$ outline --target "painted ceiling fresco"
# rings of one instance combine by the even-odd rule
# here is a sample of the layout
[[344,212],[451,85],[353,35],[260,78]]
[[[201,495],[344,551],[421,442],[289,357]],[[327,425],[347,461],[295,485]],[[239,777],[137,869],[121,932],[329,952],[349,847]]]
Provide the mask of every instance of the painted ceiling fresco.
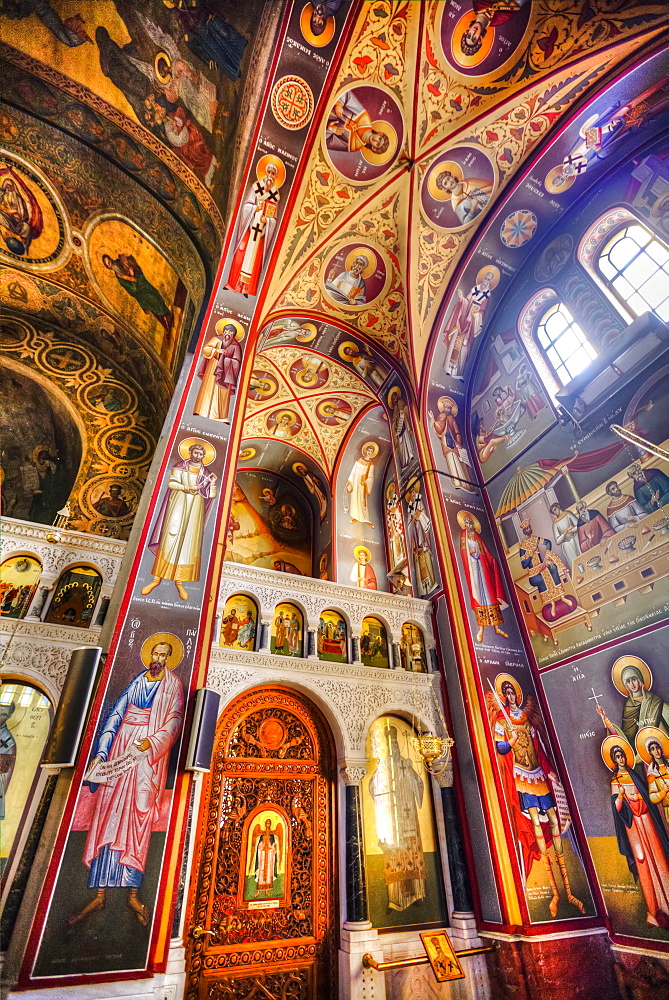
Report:
[[[452,291],[452,276],[502,192],[511,185],[519,169],[584,95],[638,49],[640,31],[652,41],[664,19],[656,6],[540,2],[514,4],[494,14],[482,3],[381,1],[362,4],[336,78],[323,101],[320,118],[280,249],[263,314],[266,318],[274,309],[315,311],[344,328],[363,333],[390,353],[417,384],[434,325]],[[473,20],[487,30],[469,32],[466,28]],[[523,217],[508,223],[511,229],[531,220]]]

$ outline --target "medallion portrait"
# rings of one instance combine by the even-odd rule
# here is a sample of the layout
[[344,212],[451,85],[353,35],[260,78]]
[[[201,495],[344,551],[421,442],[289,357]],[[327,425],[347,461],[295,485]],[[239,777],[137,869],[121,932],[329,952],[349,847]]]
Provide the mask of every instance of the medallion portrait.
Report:
[[16,160],[3,156],[0,160],[0,257],[14,262],[20,261],[36,270],[50,270],[59,266],[68,250],[66,221],[60,200],[45,179],[34,169]]
[[404,127],[402,113],[396,101],[389,93],[377,86],[356,86],[342,92],[331,107],[326,120],[324,139],[327,154],[333,166],[342,176],[355,183],[367,183],[381,176],[390,169],[401,151],[404,135]]
[[287,409],[273,411],[269,415],[266,421],[267,431],[270,436],[283,440],[289,440],[297,434],[301,428],[302,424],[301,418],[295,411]]
[[443,54],[450,66],[460,74],[471,77],[479,77],[494,73],[514,55],[522,39],[529,21],[532,0],[504,0],[498,3],[491,0],[465,0],[464,4],[448,0],[443,5],[441,27],[441,45]]
[[341,427],[348,424],[352,415],[352,408],[350,404],[347,400],[336,397],[327,397],[319,402],[316,407],[316,414],[319,421],[328,426]]
[[317,355],[304,355],[292,364],[289,372],[291,381],[301,389],[316,389],[322,387],[327,381],[330,373],[324,359]]
[[352,311],[361,311],[376,300],[382,293],[386,284],[388,275],[386,265],[379,251],[366,244],[346,243],[328,258],[323,269],[324,291],[331,302],[342,308]]
[[421,197],[422,208],[428,220],[439,228],[449,230],[461,230],[470,225],[487,207],[492,197],[496,184],[496,169],[484,151],[473,146],[460,145],[438,156],[430,167],[422,184]]

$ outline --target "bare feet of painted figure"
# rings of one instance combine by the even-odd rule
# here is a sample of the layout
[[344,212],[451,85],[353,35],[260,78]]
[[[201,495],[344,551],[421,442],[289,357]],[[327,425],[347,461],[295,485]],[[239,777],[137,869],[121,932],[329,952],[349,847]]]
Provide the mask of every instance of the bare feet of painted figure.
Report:
[[[74,926],[86,919],[92,913],[105,908],[106,904],[106,888],[99,888],[94,899],[90,902],[76,915],[69,918],[67,923],[71,926]],[[134,912],[137,919],[142,926],[148,926],[150,915],[150,911],[141,901],[138,897],[137,889],[129,889],[126,905]]]
[[[141,594],[145,596],[149,595],[152,591],[162,583],[163,579],[155,576],[153,581],[141,590]],[[180,581],[174,581],[180,598],[188,601],[189,597],[188,593]]]

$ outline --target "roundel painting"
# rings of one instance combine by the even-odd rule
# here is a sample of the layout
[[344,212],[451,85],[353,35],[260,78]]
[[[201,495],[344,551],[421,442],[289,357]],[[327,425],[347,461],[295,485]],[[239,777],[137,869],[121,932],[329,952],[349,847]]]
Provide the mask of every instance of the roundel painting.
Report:
[[422,209],[431,223],[443,229],[454,230],[466,228],[486,209],[492,197],[496,182],[496,173],[494,165],[482,149],[472,146],[461,145],[451,149],[436,158],[427,171],[422,185],[421,198]]
[[441,43],[443,54],[450,65],[460,74],[473,77],[479,77],[494,73],[512,57],[522,39],[528,24],[531,8],[531,0],[467,0],[463,3],[448,0],[443,5],[441,28]]
[[401,110],[393,97],[378,86],[357,86],[341,92],[330,109],[326,120],[324,140],[328,155],[335,169],[348,180],[359,183],[367,183],[383,175],[393,164],[401,151],[404,135],[404,127]]

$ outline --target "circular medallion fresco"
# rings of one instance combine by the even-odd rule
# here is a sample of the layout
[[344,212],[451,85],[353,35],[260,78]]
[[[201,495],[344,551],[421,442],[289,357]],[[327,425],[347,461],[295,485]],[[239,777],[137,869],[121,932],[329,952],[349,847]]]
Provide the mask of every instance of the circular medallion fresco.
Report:
[[496,184],[496,170],[487,155],[479,147],[462,145],[451,149],[437,157],[426,173],[421,190],[421,204],[426,217],[434,225],[445,230],[461,230],[469,226],[487,207],[492,197]]
[[321,387],[327,382],[329,375],[329,369],[323,359],[317,355],[307,355],[293,362],[290,369],[290,379],[298,386],[303,389],[316,389]]
[[324,140],[327,154],[334,168],[343,176],[354,183],[367,183],[379,177],[391,168],[401,150],[404,137],[404,125],[401,110],[395,98],[380,87],[363,85],[342,91],[330,108],[325,125]]
[[443,55],[452,68],[462,75],[473,77],[484,76],[495,72],[513,56],[522,39],[528,24],[531,10],[531,0],[506,0],[494,3],[489,0],[473,0],[463,3],[447,0],[442,6],[440,39]]
[[305,81],[297,76],[288,75],[281,78],[274,86],[271,96],[271,105],[274,116],[278,123],[288,130],[295,131],[299,130],[306,126],[312,117],[314,106],[314,99],[311,89]]
[[254,369],[252,372],[248,390],[248,394],[249,398],[256,401],[270,399],[275,395],[278,390],[278,382],[274,374],[260,369]]
[[515,249],[520,247],[533,238],[537,228],[538,221],[536,216],[531,210],[521,209],[510,214],[505,220],[500,230],[500,237],[502,242],[507,248]]
[[319,420],[327,426],[344,426],[350,421],[352,414],[352,408],[348,401],[344,399],[336,397],[329,397],[320,401],[317,405],[316,410],[316,414]]
[[349,310],[361,310],[376,300],[383,292],[388,276],[386,265],[379,251],[367,244],[357,243],[347,243],[342,246],[327,259],[323,271],[323,285],[325,293],[331,302],[342,308]]
[[287,409],[278,409],[269,414],[266,421],[267,430],[269,435],[280,440],[289,440],[297,434],[301,428],[302,424],[301,417],[293,410]]
[[63,207],[55,191],[46,179],[33,168],[16,159],[3,155],[0,159],[0,256],[6,260],[30,264],[33,270],[51,270],[61,265],[64,256],[69,252],[68,233]]

